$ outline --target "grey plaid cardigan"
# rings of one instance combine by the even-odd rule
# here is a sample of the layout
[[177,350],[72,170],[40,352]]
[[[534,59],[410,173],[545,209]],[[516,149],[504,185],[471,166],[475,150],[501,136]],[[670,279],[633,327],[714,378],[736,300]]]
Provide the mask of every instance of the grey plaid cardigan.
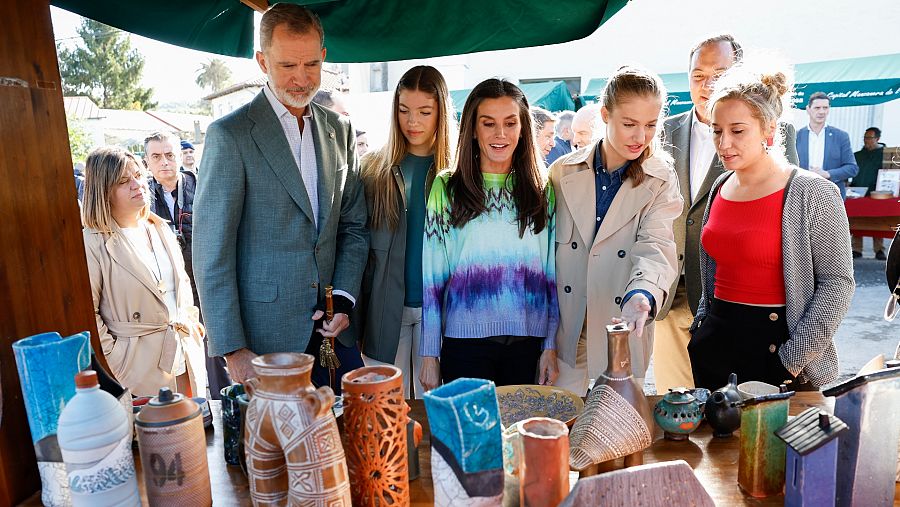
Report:
[[[855,287],[848,221],[840,193],[834,184],[809,171],[798,169],[787,182],[782,221],[783,264],[786,301],[786,317],[790,337],[778,351],[781,361],[787,370],[818,388],[836,379],[838,375],[838,358],[833,341],[833,336],[849,308]],[[706,316],[714,290],[716,265],[701,245],[700,256],[702,295],[692,328],[696,328]],[[734,172],[728,171],[720,176],[712,186],[702,225],[707,224],[711,207],[720,187]]]

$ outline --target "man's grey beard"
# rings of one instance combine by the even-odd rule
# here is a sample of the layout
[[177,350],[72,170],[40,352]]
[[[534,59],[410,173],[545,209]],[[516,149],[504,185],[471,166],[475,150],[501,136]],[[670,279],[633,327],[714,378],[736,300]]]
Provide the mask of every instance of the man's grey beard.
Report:
[[[280,88],[273,85],[272,88],[277,98],[284,104],[290,107],[300,109],[305,108],[312,100],[319,88],[319,85],[312,89],[301,98],[295,96],[288,92],[288,89]],[[270,78],[269,83],[273,82]]]

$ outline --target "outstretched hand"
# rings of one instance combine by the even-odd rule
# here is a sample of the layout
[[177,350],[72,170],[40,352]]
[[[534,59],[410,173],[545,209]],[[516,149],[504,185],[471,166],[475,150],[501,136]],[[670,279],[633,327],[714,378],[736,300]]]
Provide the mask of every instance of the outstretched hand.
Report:
[[651,310],[651,306],[647,297],[641,293],[636,293],[623,305],[620,319],[613,319],[614,323],[623,322],[627,323],[629,330],[634,332],[636,336],[641,337],[644,329],[645,324],[649,317],[649,313]]

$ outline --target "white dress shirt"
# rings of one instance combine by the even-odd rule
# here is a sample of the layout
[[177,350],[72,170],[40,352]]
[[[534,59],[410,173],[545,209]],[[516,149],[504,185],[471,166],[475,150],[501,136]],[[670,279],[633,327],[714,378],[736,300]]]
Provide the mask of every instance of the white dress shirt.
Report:
[[809,170],[815,167],[823,169],[825,151],[826,123],[817,135],[810,126],[809,128],[808,149]]
[[298,119],[280,102],[268,85],[264,87],[265,95],[279,120],[302,178],[313,212],[314,222],[318,227],[319,202],[317,190],[318,171],[315,148],[312,132],[312,122],[310,109],[307,107],[303,116],[303,129],[301,133]]
[[692,121],[690,143],[690,155],[689,160],[690,164],[690,184],[691,202],[693,203],[708,173],[715,155],[716,151],[711,127],[697,119],[696,110],[692,116]]

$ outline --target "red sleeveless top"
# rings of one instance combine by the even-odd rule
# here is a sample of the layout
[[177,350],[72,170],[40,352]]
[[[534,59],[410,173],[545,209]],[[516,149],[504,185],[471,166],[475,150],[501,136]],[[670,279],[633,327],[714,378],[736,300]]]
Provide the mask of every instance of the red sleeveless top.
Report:
[[729,201],[720,194],[714,199],[708,220],[701,233],[701,245],[716,263],[715,284],[715,298],[733,302],[754,305],[785,305],[785,298],[782,250],[782,218],[784,189],[764,197],[746,202]]

